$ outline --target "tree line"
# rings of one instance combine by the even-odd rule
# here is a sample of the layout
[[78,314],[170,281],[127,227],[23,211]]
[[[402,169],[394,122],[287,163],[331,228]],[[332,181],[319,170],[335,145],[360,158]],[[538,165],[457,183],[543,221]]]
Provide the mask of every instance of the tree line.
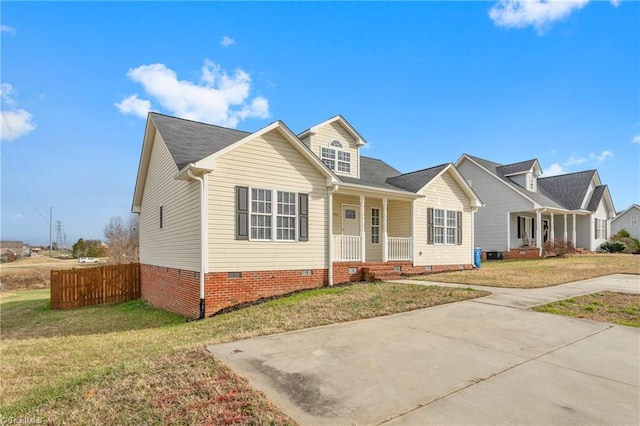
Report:
[[137,263],[139,259],[138,251],[139,247],[139,220],[137,215],[131,215],[126,224],[121,217],[111,217],[103,232],[105,238],[104,243],[100,240],[85,240],[81,237],[72,247],[72,254],[74,258],[85,257],[99,257],[108,256],[111,263]]

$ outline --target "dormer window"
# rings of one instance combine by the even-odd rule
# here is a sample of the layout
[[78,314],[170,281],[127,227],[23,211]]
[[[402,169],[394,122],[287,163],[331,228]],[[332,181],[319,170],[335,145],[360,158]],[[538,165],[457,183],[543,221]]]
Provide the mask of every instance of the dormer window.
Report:
[[330,141],[329,147],[321,147],[321,159],[326,166],[333,170],[344,173],[350,173],[351,157],[351,153],[343,150],[343,147],[341,142],[337,140]]

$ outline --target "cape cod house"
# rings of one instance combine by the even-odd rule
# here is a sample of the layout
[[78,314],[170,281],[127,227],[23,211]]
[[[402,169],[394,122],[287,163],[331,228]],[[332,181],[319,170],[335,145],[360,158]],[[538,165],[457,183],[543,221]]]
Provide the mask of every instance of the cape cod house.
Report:
[[537,159],[504,165],[469,155],[464,153],[456,163],[458,169],[486,205],[475,217],[475,242],[489,258],[505,255],[513,257],[542,257],[544,242],[559,240],[570,241],[576,249],[594,251],[610,237],[610,221],[616,214],[608,187],[602,184],[597,169],[542,178],[541,168]]
[[279,120],[255,132],[250,133],[150,112],[147,120],[132,208],[140,217],[140,255],[143,298],[155,305],[191,317],[206,317],[228,306],[303,289],[357,280],[372,274],[379,276],[473,267],[473,213],[483,204],[452,163],[403,174],[381,160],[361,156],[360,151],[367,141],[341,116],[336,116],[297,135]]
[[631,238],[640,239],[640,205],[636,204],[632,204],[626,209],[617,213],[616,217],[611,222],[611,236],[616,234],[623,229],[629,233]]

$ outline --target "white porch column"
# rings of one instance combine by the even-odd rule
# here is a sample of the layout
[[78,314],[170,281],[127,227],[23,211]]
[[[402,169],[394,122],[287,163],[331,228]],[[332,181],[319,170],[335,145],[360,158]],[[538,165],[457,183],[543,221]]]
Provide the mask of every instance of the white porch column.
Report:
[[554,223],[554,215],[552,211],[550,221],[550,230],[549,237],[550,241],[554,241],[555,240]]
[[542,229],[541,210],[537,208],[536,213],[536,246],[539,250],[539,256],[542,256],[542,238],[543,232],[542,234]]
[[568,237],[568,232],[567,219],[567,215],[565,212],[564,217],[564,231],[563,238],[565,242],[567,241]]
[[382,241],[382,246],[383,262],[388,262],[388,245],[387,236],[388,238],[387,229],[387,216],[388,200],[385,196],[382,200],[382,237],[381,235]]
[[[506,222],[507,226],[507,234],[506,232],[507,238],[507,246],[506,250],[510,252],[511,246],[510,242],[511,243],[510,224],[510,220],[511,216],[510,212],[507,212],[507,218]],[[485,250],[487,249],[486,247]]]
[[334,250],[333,227],[333,193],[337,188],[333,188],[329,187],[328,190],[328,224],[327,222],[328,230],[328,285],[333,287],[333,256]]
[[360,207],[360,222],[361,256],[361,262],[365,263],[366,259],[366,253],[365,222],[365,199],[364,195],[359,195]]
[[572,227],[572,243],[575,249],[576,247],[576,215],[574,212],[572,215],[572,222],[573,220]]

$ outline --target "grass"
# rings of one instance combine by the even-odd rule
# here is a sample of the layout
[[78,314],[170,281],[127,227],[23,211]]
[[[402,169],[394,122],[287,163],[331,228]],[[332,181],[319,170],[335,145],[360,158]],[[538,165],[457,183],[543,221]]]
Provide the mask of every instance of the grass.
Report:
[[483,262],[480,269],[473,270],[457,271],[421,276],[416,279],[429,281],[500,287],[523,288],[531,288],[544,287],[619,273],[640,274],[640,256],[636,255],[616,254],[582,254],[561,258],[552,258],[528,260],[515,260],[487,261]]
[[588,319],[598,321],[614,323],[627,326],[640,327],[640,295],[605,291],[555,302],[532,308],[536,311],[556,314]]
[[150,307],[140,300],[117,304],[58,311],[48,309],[48,290],[18,291],[0,298],[1,329],[0,394],[0,422],[27,418],[53,424],[293,424],[291,420],[219,361],[204,350],[206,345],[263,335],[402,312],[487,295],[473,290],[381,283],[311,290],[200,321],[187,322],[182,317]]

